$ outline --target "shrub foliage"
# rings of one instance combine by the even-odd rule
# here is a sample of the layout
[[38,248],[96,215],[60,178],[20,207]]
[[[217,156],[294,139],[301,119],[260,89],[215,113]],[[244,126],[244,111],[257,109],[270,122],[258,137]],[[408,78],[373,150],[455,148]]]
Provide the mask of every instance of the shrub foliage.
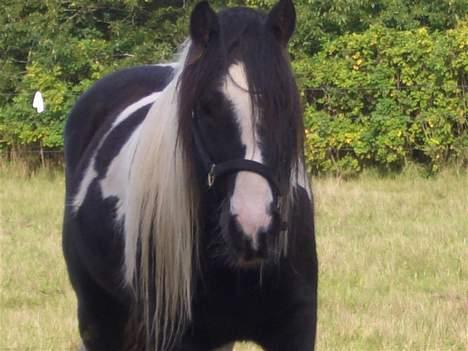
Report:
[[[398,169],[410,161],[420,162],[434,170],[453,160],[466,163],[468,157],[467,94],[468,74],[468,24],[462,0],[420,1],[396,0],[334,0],[296,0],[298,27],[290,48],[304,103],[306,127],[306,158],[309,169],[314,172],[355,173],[370,165],[385,169]],[[78,96],[103,75],[123,67],[169,60],[186,35],[187,20],[194,1],[97,0],[51,1],[44,2],[6,0],[0,11],[0,121],[0,150],[19,148],[60,150],[63,145],[62,130],[68,112]],[[240,5],[269,8],[275,0],[233,0],[229,1],[211,1],[215,6]],[[45,97],[46,111],[39,115],[32,107],[32,97],[38,89]]]
[[358,171],[370,163],[385,168],[399,168],[410,160],[428,163],[434,170],[451,159],[462,159],[468,148],[466,109],[467,105],[468,27],[464,22],[454,29],[430,34],[426,28],[401,31],[377,26],[358,34],[346,34],[326,44],[322,50],[311,58],[296,60],[294,64],[300,76],[307,105],[305,111],[307,127],[307,158],[310,168],[315,171]]

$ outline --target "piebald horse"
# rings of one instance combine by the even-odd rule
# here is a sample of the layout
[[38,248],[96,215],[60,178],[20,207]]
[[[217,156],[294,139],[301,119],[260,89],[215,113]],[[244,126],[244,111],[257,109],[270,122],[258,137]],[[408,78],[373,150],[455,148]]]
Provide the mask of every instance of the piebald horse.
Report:
[[84,350],[155,350],[214,350],[239,340],[251,340],[267,350],[314,350],[317,303],[317,263],[312,195],[304,165],[303,146],[304,127],[298,91],[288,58],[287,45],[295,27],[295,11],[291,0],[280,0],[268,14],[246,8],[231,8],[216,13],[205,1],[195,5],[190,18],[190,36],[183,45],[177,63],[142,66],[117,72],[102,79],[80,97],[70,114],[65,128],[66,198],[63,231],[63,246],[70,279],[77,296],[79,327]]

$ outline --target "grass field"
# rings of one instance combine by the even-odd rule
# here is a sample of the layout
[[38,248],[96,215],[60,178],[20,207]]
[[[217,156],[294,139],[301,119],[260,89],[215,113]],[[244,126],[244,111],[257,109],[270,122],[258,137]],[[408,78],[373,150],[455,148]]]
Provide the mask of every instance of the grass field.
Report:
[[[423,178],[414,171],[399,176],[382,178],[370,175],[347,181],[331,178],[314,180],[317,214],[317,237],[320,266],[318,350],[468,350],[468,177],[466,173],[445,172],[434,178]],[[61,172],[41,171],[31,177],[24,176],[20,169],[0,165],[0,349],[33,350],[74,350],[79,343],[75,313],[75,299],[67,278],[61,251],[60,228],[61,224],[64,181]],[[235,351],[260,350],[253,345],[238,344]]]

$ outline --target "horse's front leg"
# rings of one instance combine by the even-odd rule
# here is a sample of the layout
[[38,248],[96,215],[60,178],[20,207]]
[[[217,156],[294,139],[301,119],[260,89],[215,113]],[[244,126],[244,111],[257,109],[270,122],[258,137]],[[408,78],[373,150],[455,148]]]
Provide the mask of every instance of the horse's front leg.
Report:
[[304,306],[299,310],[288,318],[281,321],[282,327],[277,329],[270,333],[266,340],[262,343],[266,351],[312,351],[315,349],[316,327],[316,307],[314,302],[313,304]]

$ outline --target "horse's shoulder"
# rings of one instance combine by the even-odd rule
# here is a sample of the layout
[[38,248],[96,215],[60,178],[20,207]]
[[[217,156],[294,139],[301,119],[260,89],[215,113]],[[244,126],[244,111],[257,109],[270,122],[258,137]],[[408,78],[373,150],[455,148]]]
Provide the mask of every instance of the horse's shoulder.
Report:
[[165,65],[148,65],[124,69],[110,74],[97,81],[92,87],[79,98],[67,119],[64,134],[67,173],[73,172],[83,156],[88,146],[95,140],[101,139],[121,112],[128,106],[150,94],[163,90],[171,80],[174,70],[174,65],[169,64]]

